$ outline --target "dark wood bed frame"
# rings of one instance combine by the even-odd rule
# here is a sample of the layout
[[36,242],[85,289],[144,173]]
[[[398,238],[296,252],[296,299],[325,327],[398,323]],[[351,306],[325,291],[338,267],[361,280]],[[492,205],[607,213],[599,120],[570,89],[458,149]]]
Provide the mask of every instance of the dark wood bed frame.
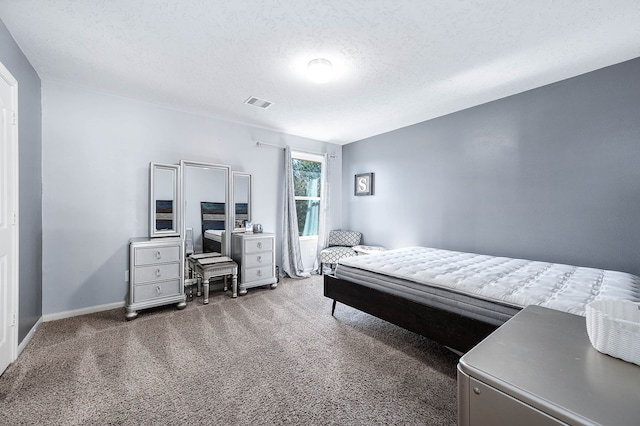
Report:
[[340,302],[421,335],[460,352],[468,351],[495,330],[498,326],[429,306],[398,296],[387,293],[330,275],[324,275],[324,296],[333,299],[332,314],[334,314],[336,302]]

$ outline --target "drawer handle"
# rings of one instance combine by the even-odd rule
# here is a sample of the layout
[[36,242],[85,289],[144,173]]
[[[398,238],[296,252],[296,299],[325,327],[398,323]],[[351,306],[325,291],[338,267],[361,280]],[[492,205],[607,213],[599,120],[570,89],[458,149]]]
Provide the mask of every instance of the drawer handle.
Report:
[[155,259],[161,259],[162,255],[161,257],[161,252],[158,250],[156,253],[155,257],[157,258]]
[[263,243],[259,242],[258,241],[257,246],[260,250],[262,248],[262,244]]
[[160,295],[161,293],[161,288],[160,286],[156,286],[156,291],[157,295]]
[[257,256],[257,261],[258,263],[262,263],[262,259],[261,256]]
[[476,395],[480,395],[480,389],[477,387],[473,387],[473,391]]
[[257,270],[257,276],[261,276],[262,275],[262,271],[261,270]]
[[155,274],[158,279],[161,275],[161,272],[159,268],[157,270],[156,268]]

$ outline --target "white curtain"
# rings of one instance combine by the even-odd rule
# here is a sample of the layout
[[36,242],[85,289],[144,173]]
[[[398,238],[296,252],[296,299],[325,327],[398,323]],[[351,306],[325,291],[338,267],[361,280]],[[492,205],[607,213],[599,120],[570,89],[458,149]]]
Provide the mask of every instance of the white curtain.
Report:
[[321,170],[321,186],[320,190],[321,192],[320,196],[321,198],[319,210],[318,231],[317,252],[313,267],[314,273],[321,274],[320,251],[326,247],[329,232],[327,224],[328,220],[329,204],[329,189],[328,178],[329,174],[328,171],[329,167],[328,156],[325,152],[323,164]]
[[289,147],[285,147],[285,190],[284,203],[283,226],[282,259],[282,270],[288,276],[294,278],[305,278],[311,275],[304,271],[299,241],[299,232],[296,209],[295,198],[295,191],[293,175],[291,151]]

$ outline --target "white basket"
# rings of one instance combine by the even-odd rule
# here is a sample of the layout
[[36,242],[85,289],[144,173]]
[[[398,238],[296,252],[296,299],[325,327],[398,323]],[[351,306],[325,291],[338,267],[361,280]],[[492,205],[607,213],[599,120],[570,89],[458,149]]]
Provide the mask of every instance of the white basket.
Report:
[[598,351],[635,364],[640,365],[640,304],[624,300],[596,300],[586,305],[586,320],[587,332],[592,345]]

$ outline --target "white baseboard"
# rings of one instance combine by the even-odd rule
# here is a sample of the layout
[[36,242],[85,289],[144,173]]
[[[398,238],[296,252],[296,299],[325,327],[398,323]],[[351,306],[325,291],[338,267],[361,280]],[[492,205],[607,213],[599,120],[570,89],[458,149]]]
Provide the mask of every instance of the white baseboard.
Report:
[[61,312],[52,314],[43,315],[42,320],[46,322],[67,318],[88,314],[109,310],[114,309],[121,308],[125,306],[125,301],[108,304],[100,305],[74,310]]
[[42,316],[31,329],[29,332],[18,346],[17,355],[16,353],[16,358],[21,354],[24,349],[28,344],[33,337],[43,321]]

